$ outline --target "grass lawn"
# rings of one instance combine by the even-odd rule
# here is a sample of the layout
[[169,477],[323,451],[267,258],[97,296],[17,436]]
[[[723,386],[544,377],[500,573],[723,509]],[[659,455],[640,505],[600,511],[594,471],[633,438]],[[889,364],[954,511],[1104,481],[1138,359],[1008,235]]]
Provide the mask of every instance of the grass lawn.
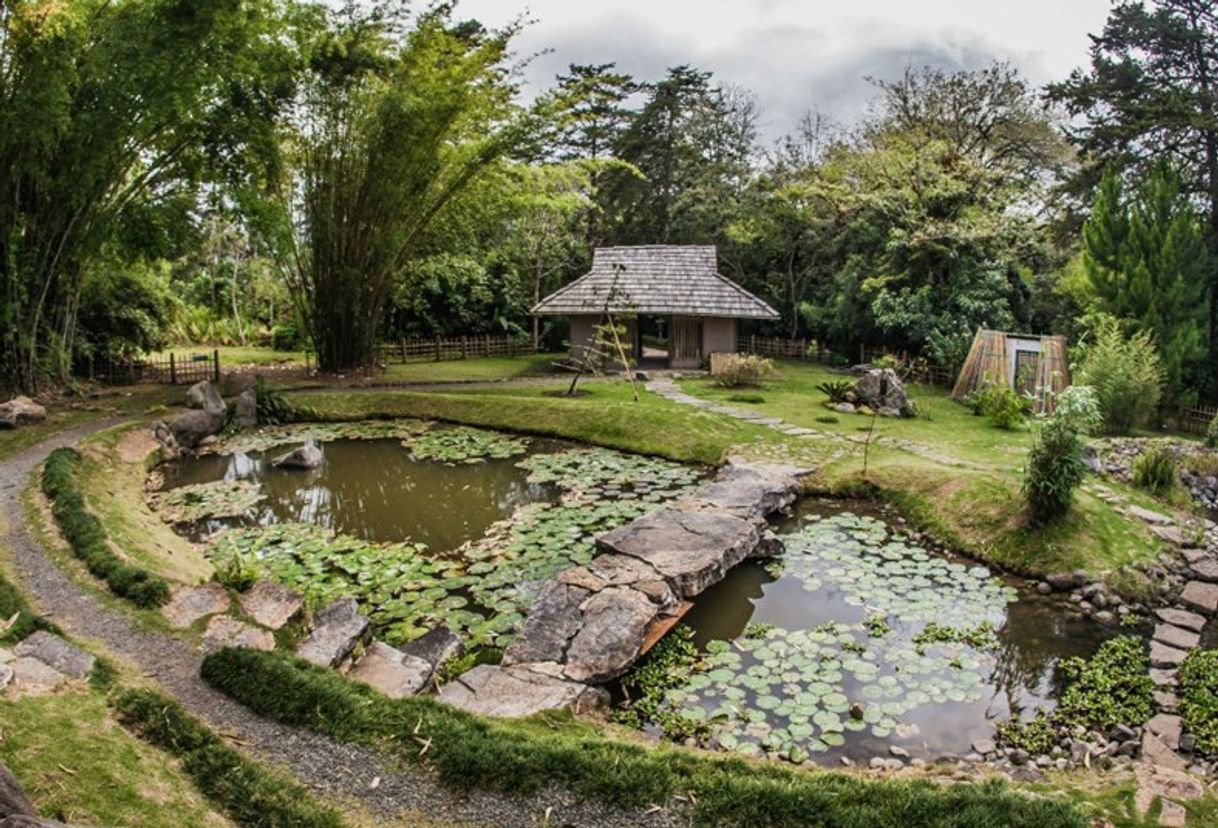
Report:
[[561,397],[561,389],[544,386],[509,386],[440,392],[378,391],[359,392],[303,391],[287,395],[294,404],[307,406],[326,419],[356,419],[368,417],[421,417],[575,440],[687,462],[719,463],[732,445],[776,442],[779,436],[772,430],[675,404],[640,389],[640,401],[634,402],[628,383],[616,381],[580,382],[581,397]]
[[206,354],[210,356],[214,350],[219,352],[221,370],[228,370],[238,366],[248,366],[290,364],[304,364],[306,360],[305,351],[278,351],[270,348],[257,346],[224,346],[214,347],[206,345],[182,345],[169,348],[161,352],[145,355],[151,359],[168,359],[170,353],[179,356],[194,354]]
[[484,357],[459,360],[420,362],[387,365],[384,372],[373,377],[373,381],[407,383],[440,383],[505,380],[537,376],[553,373],[552,362],[563,358],[566,354],[533,354],[513,357]]
[[[863,445],[851,444],[845,455],[823,467],[817,483],[825,492],[874,493],[893,501],[923,528],[948,545],[1011,570],[1035,576],[1081,568],[1103,575],[1125,593],[1136,595],[1146,586],[1140,575],[1122,568],[1156,558],[1162,544],[1140,522],[1130,520],[1089,490],[1079,491],[1074,510],[1063,522],[1044,528],[1028,524],[1021,492],[1021,469],[1034,432],[1030,426],[1015,430],[1001,430],[949,398],[946,389],[911,384],[909,390],[922,415],[907,419],[877,418],[865,472]],[[859,437],[872,425],[870,416],[834,413],[826,406],[827,395],[815,387],[824,381],[843,377],[821,366],[793,361],[779,362],[779,376],[757,393],[764,401],[747,404],[748,409],[844,437]],[[739,392],[717,388],[707,379],[683,379],[682,388],[696,396],[724,402]],[[1144,493],[1108,480],[1102,485],[1134,503],[1161,510],[1171,508]],[[916,443],[930,451],[910,450],[875,441],[885,438]]]

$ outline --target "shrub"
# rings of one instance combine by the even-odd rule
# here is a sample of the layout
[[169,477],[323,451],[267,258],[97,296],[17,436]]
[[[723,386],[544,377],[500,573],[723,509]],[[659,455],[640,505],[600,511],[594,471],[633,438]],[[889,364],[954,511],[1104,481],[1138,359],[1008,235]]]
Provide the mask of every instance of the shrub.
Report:
[[1081,483],[1086,471],[1084,460],[1085,436],[1099,425],[1098,403],[1092,390],[1085,386],[1073,386],[1059,395],[1054,413],[1043,420],[1034,442],[1029,451],[1024,474],[1023,489],[1033,520],[1044,525],[1064,515],[1072,504],[1075,490]]
[[263,377],[256,377],[254,387],[257,423],[261,425],[278,425],[291,421],[294,416],[293,408],[281,392],[269,387]]
[[1205,435],[1205,445],[1210,448],[1218,448],[1218,413],[1210,421],[1207,427]]
[[151,691],[127,690],[114,701],[120,721],[147,741],[180,757],[183,769],[190,775],[201,792],[225,811],[237,825],[261,828],[340,828],[345,824],[337,813],[319,806],[308,791],[296,783],[249,760],[189,715],[175,702]]
[[92,575],[105,581],[112,592],[142,607],[151,607],[165,604],[170,598],[169,585],[165,580],[119,559],[110,548],[102,522],[86,508],[83,496],[77,488],[76,479],[80,461],[80,454],[71,448],[59,448],[49,455],[43,470],[42,489],[51,502],[53,516],[75,556],[81,560]]
[[1131,466],[1131,478],[1134,485],[1161,497],[1168,495],[1177,485],[1177,463],[1175,455],[1170,446],[1159,444],[1152,446],[1135,458]]
[[757,388],[762,386],[763,381],[774,374],[774,368],[772,360],[754,355],[737,355],[725,360],[719,372],[712,377],[716,385],[726,388]]
[[1027,418],[1032,412],[1032,401],[1029,397],[1019,394],[1012,388],[1003,384],[992,384],[976,392],[972,404],[976,413],[988,418],[994,426],[1004,429],[1013,429],[1024,424]]
[[847,401],[847,394],[852,391],[854,384],[847,380],[831,380],[819,384],[815,387],[827,396],[830,403],[837,404],[842,403]]
[[1057,707],[1057,716],[1068,725],[1081,724],[1091,729],[1106,730],[1118,724],[1137,726],[1149,719],[1152,713],[1153,683],[1149,675],[1149,661],[1143,641],[1135,636],[1120,636],[1104,642],[1090,660],[1075,657],[1064,659],[1059,666],[1068,683]]
[[219,562],[215,567],[214,580],[221,585],[239,592],[243,592],[251,588],[259,578],[259,571],[253,560],[235,551],[229,559]]
[[1196,736],[1196,747],[1200,752],[1210,755],[1218,755],[1218,650],[1195,649],[1189,653],[1181,667],[1179,674],[1181,693],[1181,712],[1186,730]]
[[1088,823],[1070,803],[1023,796],[1000,784],[942,786],[900,779],[874,781],[843,774],[809,773],[772,763],[754,764],[663,747],[646,748],[634,741],[608,738],[556,712],[530,720],[500,720],[475,717],[423,696],[391,700],[338,674],[277,653],[225,649],[204,658],[202,678],[257,713],[281,723],[306,727],[342,741],[376,743],[400,759],[429,766],[443,784],[462,790],[485,788],[524,795],[552,785],[564,786],[577,796],[628,807],[645,807],[681,794],[691,803],[693,824],[781,828],[807,826],[812,813],[817,824],[856,828],[879,825],[986,825],[1082,828]]
[[746,394],[733,394],[726,399],[731,402],[750,404],[760,404],[765,402],[765,398],[759,394],[744,393]]
[[1127,434],[1136,426],[1146,423],[1157,408],[1161,396],[1164,379],[1159,357],[1149,333],[1143,332],[1126,339],[1114,317],[1104,317],[1097,326],[1095,340],[1085,348],[1078,379],[1081,383],[1094,387],[1107,431],[1114,434]]
[[293,322],[287,322],[275,326],[272,331],[271,343],[274,350],[279,351],[294,351],[300,349],[303,337],[298,326]]

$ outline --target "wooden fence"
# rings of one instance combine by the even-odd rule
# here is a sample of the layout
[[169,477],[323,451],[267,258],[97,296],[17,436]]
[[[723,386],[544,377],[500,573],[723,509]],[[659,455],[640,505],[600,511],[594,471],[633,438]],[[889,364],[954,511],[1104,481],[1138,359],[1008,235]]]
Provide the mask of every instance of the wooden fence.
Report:
[[1183,410],[1175,422],[1176,430],[1199,435],[1205,435],[1210,422],[1218,415],[1218,407],[1198,406]]
[[509,357],[535,353],[531,340],[507,336],[483,335],[428,339],[416,338],[384,343],[380,346],[379,356],[382,363],[399,363],[456,360],[480,357]]
[[[844,363],[850,361],[816,341],[804,338],[792,340],[777,338],[759,337],[754,335],[739,340],[739,351],[774,358],[799,359],[824,364]],[[910,359],[909,353],[897,353],[883,347],[861,346],[857,362],[862,363],[874,362],[882,357],[891,356],[908,369],[908,376],[917,382],[950,387],[955,382],[955,372],[943,366],[932,364],[921,358]]]
[[151,358],[114,361],[109,361],[89,366],[89,375],[91,379],[110,384],[133,384],[143,382],[170,384],[193,384],[202,380],[220,381],[220,361],[218,349],[210,352],[170,353]]

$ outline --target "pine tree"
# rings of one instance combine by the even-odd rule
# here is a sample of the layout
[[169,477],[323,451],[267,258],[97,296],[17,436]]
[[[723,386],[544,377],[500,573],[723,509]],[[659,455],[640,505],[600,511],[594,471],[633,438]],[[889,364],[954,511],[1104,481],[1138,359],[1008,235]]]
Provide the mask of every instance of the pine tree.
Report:
[[1146,176],[1129,199],[1124,198],[1119,178],[1113,171],[1106,174],[1098,193],[1092,215],[1084,228],[1084,262],[1099,308],[1123,321],[1132,330],[1152,333],[1164,367],[1167,404],[1179,406],[1195,397],[1197,383],[1202,377],[1206,339],[1205,290],[1211,265],[1200,220],[1182,189],[1179,177],[1167,164],[1159,164]]

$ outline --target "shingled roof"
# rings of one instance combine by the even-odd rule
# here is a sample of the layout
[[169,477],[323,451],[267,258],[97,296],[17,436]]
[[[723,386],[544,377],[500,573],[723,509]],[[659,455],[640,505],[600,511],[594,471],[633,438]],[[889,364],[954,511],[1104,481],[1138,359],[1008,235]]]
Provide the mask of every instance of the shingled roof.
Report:
[[646,245],[599,248],[595,250],[591,271],[538,303],[531,312],[538,315],[572,315],[599,314],[607,307],[612,312],[658,315],[775,319],[780,315],[766,303],[717,272],[716,247],[707,245]]

